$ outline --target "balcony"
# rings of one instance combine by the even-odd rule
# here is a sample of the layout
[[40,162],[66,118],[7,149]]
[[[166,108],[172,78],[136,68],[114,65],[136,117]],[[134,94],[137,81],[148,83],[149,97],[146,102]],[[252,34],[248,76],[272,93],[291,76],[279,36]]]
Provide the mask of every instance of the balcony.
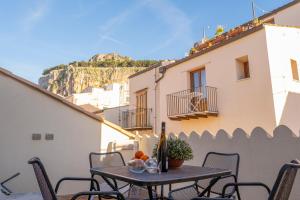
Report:
[[147,130],[152,129],[152,125],[150,121],[150,117],[153,109],[141,108],[131,110],[123,111],[121,117],[121,127],[127,130]]
[[190,89],[170,94],[167,95],[167,113],[168,117],[172,120],[180,120],[196,118],[203,117],[214,116],[218,116],[217,99],[217,88],[212,87],[208,86],[203,86],[192,90]]

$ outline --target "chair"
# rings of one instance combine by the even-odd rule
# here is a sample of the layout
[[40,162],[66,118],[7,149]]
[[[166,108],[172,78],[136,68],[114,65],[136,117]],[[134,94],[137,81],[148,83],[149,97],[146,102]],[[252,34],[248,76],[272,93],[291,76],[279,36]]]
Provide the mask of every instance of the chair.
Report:
[[[56,194],[60,185],[63,181],[93,181],[99,191],[99,185],[97,181],[95,179],[89,178],[67,177],[60,180],[58,182],[54,190],[51,184],[45,169],[40,159],[36,157],[34,157],[27,162],[32,165],[35,173],[36,177],[42,196],[44,200],[58,200],[57,194]],[[91,195],[98,196],[98,198],[104,197],[104,198],[108,197],[120,200],[125,200],[125,199],[122,194],[116,191],[107,192],[93,191],[94,192],[88,191],[83,191],[85,192],[80,192],[74,195],[70,200],[74,200],[82,196],[87,196]]]
[[[124,159],[121,153],[119,152],[112,152],[100,153],[92,152],[89,154],[89,158],[90,168],[100,168],[107,167],[122,166],[126,166]],[[102,177],[95,174],[91,174],[92,178],[96,179],[100,185],[100,190],[103,191],[111,191],[113,188],[109,186],[106,182]],[[123,189],[124,190],[129,184],[125,182],[121,181],[117,181],[110,179],[109,180],[114,184],[114,188],[118,188],[118,191]],[[93,184],[91,181],[91,185]],[[126,192],[126,191],[127,190],[123,191]]]
[[20,173],[17,173],[13,175],[7,179],[1,182],[0,183],[0,192],[1,192],[6,195],[8,195],[12,194],[12,191],[11,190],[7,188],[5,184],[7,183],[16,177],[20,175]]
[[269,194],[268,200],[288,200],[291,192],[292,188],[297,172],[300,167],[300,161],[298,160],[294,160],[290,162],[292,163],[288,163],[284,165],[283,165],[279,172],[276,180],[272,189],[271,191],[268,186],[263,183],[258,182],[240,183],[227,183],[223,189],[223,196],[225,196],[226,191],[228,187],[232,187],[232,186],[237,188],[243,186],[249,186],[262,187],[266,189]]
[[[95,174],[91,174],[92,178],[96,179],[100,185],[100,190],[103,191],[109,191],[114,190],[121,191],[122,194],[127,197],[129,197],[125,199],[140,199],[147,198],[148,196],[148,190],[142,187],[134,186],[129,184],[125,182],[107,178],[106,182],[103,178]],[[93,168],[111,167],[120,166],[126,166],[124,159],[121,153],[119,152],[109,152],[101,153],[91,152],[89,156],[90,167]],[[153,193],[153,197],[157,196],[157,195],[154,190]],[[93,187],[93,182],[91,182],[92,189],[95,189],[94,185]],[[108,181],[113,185],[108,185],[107,180]]]
[[[239,169],[239,162],[240,158],[239,154],[235,153],[230,154],[214,152],[209,152],[206,156],[202,165],[204,167],[210,167],[215,168],[228,169],[232,171],[231,175],[220,177],[212,179],[200,180],[189,186],[169,191],[169,198],[175,200],[179,200],[190,199],[200,196],[210,197],[211,193],[218,196],[222,196],[223,188],[227,183],[237,182],[238,175]],[[238,189],[238,188],[231,186],[227,193],[224,194],[225,197],[231,197],[236,191],[238,199],[240,199],[240,195]]]

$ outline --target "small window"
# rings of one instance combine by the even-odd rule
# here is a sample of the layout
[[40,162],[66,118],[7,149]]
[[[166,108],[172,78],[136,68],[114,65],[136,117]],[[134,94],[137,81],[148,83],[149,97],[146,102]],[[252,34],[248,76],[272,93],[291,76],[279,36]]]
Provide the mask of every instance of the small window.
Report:
[[290,60],[291,62],[291,67],[293,80],[297,80],[298,82],[299,78],[298,70],[297,61],[292,59]]
[[237,58],[236,61],[237,75],[237,79],[239,80],[243,79],[250,78],[250,70],[249,65],[248,56],[242,56],[244,57]]

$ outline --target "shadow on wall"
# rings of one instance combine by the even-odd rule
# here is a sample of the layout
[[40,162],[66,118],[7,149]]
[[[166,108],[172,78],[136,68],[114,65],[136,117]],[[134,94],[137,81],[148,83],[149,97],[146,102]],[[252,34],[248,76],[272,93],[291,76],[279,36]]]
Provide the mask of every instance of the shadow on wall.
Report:
[[[218,131],[215,137],[210,132],[206,131],[200,134],[195,132],[189,134],[181,133],[177,136],[187,141],[192,147],[194,154],[194,159],[184,164],[201,165],[207,152],[214,151],[218,152],[231,153],[236,152],[240,154],[241,158],[239,180],[242,181],[259,181],[267,184],[272,187],[277,176],[278,171],[283,164],[296,158],[300,159],[300,138],[287,127],[282,125],[277,127],[273,132],[274,135],[268,133],[263,129],[259,127],[256,128],[249,134],[238,128],[231,134],[229,134],[223,130]],[[251,190],[242,189],[242,194],[245,199],[266,199],[266,192],[257,188],[251,188]],[[300,187],[300,173],[296,179],[292,194],[290,199],[299,199],[300,191],[296,189]],[[148,147],[143,151],[150,152],[154,144],[148,137],[144,137],[141,141],[141,147]]]
[[293,130],[297,130],[297,133],[295,134],[299,135],[299,130],[300,116],[299,118],[300,108],[299,104],[300,100],[300,95],[299,93],[289,92],[288,93],[282,113],[281,118],[279,123],[282,124],[286,125]]

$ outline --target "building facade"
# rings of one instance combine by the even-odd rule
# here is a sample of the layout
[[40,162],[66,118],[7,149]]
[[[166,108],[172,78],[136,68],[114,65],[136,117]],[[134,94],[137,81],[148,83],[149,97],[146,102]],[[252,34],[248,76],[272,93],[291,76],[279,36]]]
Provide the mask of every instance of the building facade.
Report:
[[99,88],[89,87],[84,90],[80,93],[74,94],[68,97],[66,97],[67,100],[77,105],[84,105],[89,104],[96,107],[100,109],[110,108],[120,106],[128,105],[129,101],[128,83],[112,83],[114,84],[109,84],[102,88]]
[[[160,129],[160,121],[167,121],[168,132],[178,133],[183,132],[202,132],[206,130],[214,133],[222,128],[232,133],[237,126],[250,133],[255,127],[261,127],[270,132],[277,126],[283,124],[291,128],[294,132],[299,133],[299,125],[296,114],[300,112],[300,84],[299,80],[300,46],[300,1],[294,1],[259,18],[259,24],[253,25],[249,22],[222,35],[223,39],[219,42],[220,36],[208,42],[208,47],[199,49],[196,53],[168,65],[155,67],[143,72],[132,75],[129,80],[130,94],[130,107],[140,107],[140,95],[144,95],[144,106],[154,112],[150,120],[153,124],[153,132],[158,133]],[[233,32],[237,30],[243,30],[238,33]]]
[[[56,183],[61,177],[71,176],[90,177],[89,169],[88,156],[90,152],[122,151],[122,153],[127,159],[131,158],[133,152],[129,150],[114,149],[123,145],[133,144],[134,135],[128,132],[92,113],[86,111],[76,105],[70,103],[61,97],[41,88],[37,85],[15,75],[10,72],[0,68],[0,128],[0,153],[1,165],[0,172],[2,180],[18,172],[21,174],[12,182],[10,186],[16,193],[25,192],[39,191],[32,167],[28,165],[27,161],[31,158],[36,156],[41,158],[47,170],[49,176],[52,183]],[[71,185],[62,188],[62,194],[68,194],[86,190],[86,185],[83,183],[78,185]]]

